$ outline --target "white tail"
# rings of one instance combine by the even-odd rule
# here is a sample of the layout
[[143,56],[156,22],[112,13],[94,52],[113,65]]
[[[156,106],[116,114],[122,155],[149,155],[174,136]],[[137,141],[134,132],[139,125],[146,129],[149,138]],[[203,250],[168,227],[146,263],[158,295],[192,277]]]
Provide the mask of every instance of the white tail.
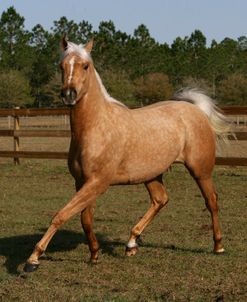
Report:
[[229,136],[233,135],[231,129],[231,125],[227,119],[216,105],[215,101],[208,96],[203,92],[197,89],[193,88],[185,88],[174,95],[173,99],[177,100],[181,100],[189,102],[199,107],[201,111],[202,111],[206,114],[215,133],[217,137],[222,139],[227,142]]

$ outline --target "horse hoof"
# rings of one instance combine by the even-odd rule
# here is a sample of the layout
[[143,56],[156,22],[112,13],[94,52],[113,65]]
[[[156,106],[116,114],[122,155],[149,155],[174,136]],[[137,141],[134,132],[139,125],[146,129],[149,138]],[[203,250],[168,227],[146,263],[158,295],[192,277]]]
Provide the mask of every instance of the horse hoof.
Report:
[[136,246],[131,248],[130,247],[126,247],[126,251],[125,252],[126,256],[132,256],[136,255],[136,254],[138,251],[138,247]]
[[33,272],[37,270],[39,266],[39,264],[32,264],[27,262],[25,265],[23,270],[25,270],[23,271],[30,273],[28,272]]
[[220,249],[214,251],[215,254],[223,254],[225,252],[224,248],[220,248]]
[[91,258],[90,261],[90,262],[92,265],[96,265],[98,263],[98,259]]

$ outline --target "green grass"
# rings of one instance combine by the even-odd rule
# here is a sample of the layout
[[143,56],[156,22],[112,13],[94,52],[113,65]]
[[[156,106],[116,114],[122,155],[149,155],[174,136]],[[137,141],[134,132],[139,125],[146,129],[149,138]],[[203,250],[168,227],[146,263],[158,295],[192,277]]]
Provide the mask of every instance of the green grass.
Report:
[[212,251],[213,246],[211,225],[209,213],[205,209],[203,200],[195,183],[182,166],[176,166],[165,175],[165,181],[171,200],[142,235],[142,245],[136,257],[127,258],[124,254],[125,246],[131,228],[145,212],[149,205],[148,195],[143,185],[110,188],[98,201],[95,216],[95,230],[101,246],[99,263],[93,266],[88,263],[89,253],[84,234],[81,230],[79,216],[74,217],[59,230],[48,247],[46,255],[37,271],[31,274],[22,273],[24,262],[46,229],[54,213],[65,204],[74,193],[74,182],[68,171],[65,163],[61,161],[23,161],[19,167],[4,163],[0,165],[0,301],[156,301],[247,301],[247,263],[246,259],[247,245],[247,168],[231,168],[215,167],[214,180],[219,194],[220,216],[226,253],[220,256],[214,255]]

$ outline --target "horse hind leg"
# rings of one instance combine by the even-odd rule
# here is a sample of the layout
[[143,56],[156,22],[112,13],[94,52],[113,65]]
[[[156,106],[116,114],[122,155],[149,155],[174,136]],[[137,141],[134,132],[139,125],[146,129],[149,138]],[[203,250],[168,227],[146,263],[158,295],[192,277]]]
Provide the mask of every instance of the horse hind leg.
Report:
[[153,219],[161,209],[162,208],[167,204],[168,200],[168,196],[162,181],[162,175],[160,175],[160,176],[153,180],[149,182],[145,183],[147,189],[150,195],[151,202],[151,206],[146,213],[134,227],[132,228],[130,237],[127,244],[126,249],[126,255],[128,256],[132,256],[136,254],[138,250],[138,245],[136,241],[143,231]]
[[207,162],[202,160],[201,162],[204,162],[204,169],[199,165],[193,165],[191,164],[186,166],[197,183],[205,200],[206,206],[209,211],[211,215],[213,231],[214,248],[214,252],[218,254],[225,252],[222,243],[221,244],[222,238],[221,231],[219,222],[218,213],[218,206],[217,202],[218,196],[214,187],[212,179],[212,175],[213,165],[210,160],[210,164],[206,164]]
[[222,243],[221,244],[222,238],[218,215],[218,206],[217,202],[218,196],[215,190],[212,180],[212,177],[204,179],[202,178],[197,178],[196,181],[197,182],[200,189],[205,200],[206,206],[209,211],[211,215],[212,221],[213,230],[214,248],[214,252],[218,254],[224,252],[224,249]]

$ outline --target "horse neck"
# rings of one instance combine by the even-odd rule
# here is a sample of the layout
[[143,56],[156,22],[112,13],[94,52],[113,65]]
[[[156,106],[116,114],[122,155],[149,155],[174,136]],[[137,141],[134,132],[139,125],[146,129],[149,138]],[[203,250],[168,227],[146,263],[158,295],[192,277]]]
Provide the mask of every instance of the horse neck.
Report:
[[100,117],[106,115],[107,107],[107,102],[104,97],[99,83],[96,77],[95,70],[91,70],[91,75],[88,92],[83,96],[71,110],[70,115],[70,119],[72,135],[76,137],[81,137],[82,133],[91,127],[95,122],[96,124]]

